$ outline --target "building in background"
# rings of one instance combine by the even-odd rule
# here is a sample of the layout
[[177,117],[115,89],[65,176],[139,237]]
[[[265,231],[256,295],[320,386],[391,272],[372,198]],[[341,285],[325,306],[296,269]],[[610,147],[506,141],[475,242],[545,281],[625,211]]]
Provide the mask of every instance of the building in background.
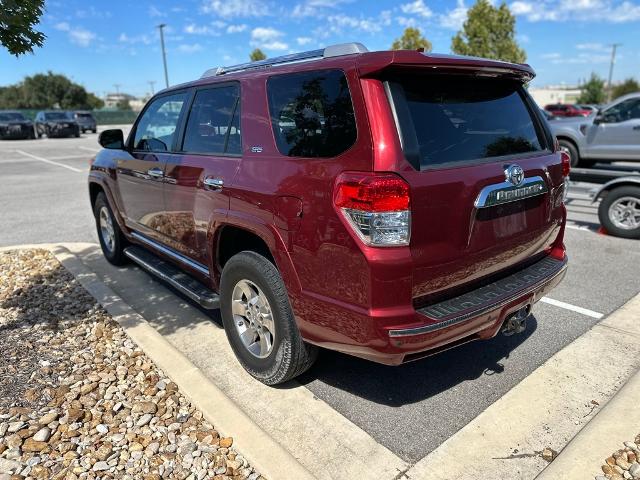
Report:
[[140,98],[124,93],[107,93],[103,99],[105,104],[104,108],[108,110],[121,110],[130,109],[137,112],[142,109],[148,99],[147,97]]
[[533,98],[540,107],[550,104],[574,104],[582,91],[577,86],[559,85],[548,85],[550,86],[536,87],[529,88],[528,91]]

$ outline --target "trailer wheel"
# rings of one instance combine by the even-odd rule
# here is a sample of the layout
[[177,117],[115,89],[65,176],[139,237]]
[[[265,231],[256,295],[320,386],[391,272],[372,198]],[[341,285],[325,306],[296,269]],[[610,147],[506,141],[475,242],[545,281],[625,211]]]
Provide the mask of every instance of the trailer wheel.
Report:
[[603,227],[611,234],[615,236],[632,239],[640,239],[640,187],[632,186],[621,186],[611,190],[601,202],[598,211],[599,220]]

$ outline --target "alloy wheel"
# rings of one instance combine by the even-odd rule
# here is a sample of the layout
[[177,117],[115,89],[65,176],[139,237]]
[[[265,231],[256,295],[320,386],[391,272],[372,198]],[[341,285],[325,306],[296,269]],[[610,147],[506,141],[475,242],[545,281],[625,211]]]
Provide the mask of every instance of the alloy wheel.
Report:
[[234,324],[243,346],[253,355],[258,358],[267,358],[273,349],[275,338],[275,325],[272,311],[266,296],[259,287],[249,280],[243,279],[235,285],[232,295],[232,311]]

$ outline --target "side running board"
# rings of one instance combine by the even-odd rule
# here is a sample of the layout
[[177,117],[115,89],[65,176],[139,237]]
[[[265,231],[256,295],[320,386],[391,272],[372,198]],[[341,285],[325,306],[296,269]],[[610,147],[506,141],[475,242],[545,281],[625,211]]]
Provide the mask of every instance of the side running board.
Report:
[[215,293],[198,281],[172,264],[163,260],[149,251],[139,246],[131,246],[124,249],[124,254],[148,272],[154,275],[178,290],[185,295],[207,309],[218,309],[220,304],[219,295]]

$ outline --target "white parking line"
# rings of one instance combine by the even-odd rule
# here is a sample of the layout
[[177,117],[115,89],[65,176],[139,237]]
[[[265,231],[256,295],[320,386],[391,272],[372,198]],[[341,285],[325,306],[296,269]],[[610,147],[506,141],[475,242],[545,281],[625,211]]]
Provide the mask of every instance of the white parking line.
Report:
[[590,228],[586,226],[582,226],[572,225],[567,224],[566,227],[566,228],[574,230],[578,230],[583,231],[593,232],[594,231]]
[[100,149],[88,147],[80,146],[78,146],[78,148],[84,150],[89,151],[95,153],[99,152],[100,150]]
[[42,162],[54,165],[68,169],[75,172],[81,173],[82,170],[74,167],[53,161],[25,152],[21,150],[16,150],[16,152],[23,155]]
[[587,309],[567,303],[546,297],[541,298],[542,302],[562,308],[582,314],[596,319],[601,319],[604,315],[600,313]]

